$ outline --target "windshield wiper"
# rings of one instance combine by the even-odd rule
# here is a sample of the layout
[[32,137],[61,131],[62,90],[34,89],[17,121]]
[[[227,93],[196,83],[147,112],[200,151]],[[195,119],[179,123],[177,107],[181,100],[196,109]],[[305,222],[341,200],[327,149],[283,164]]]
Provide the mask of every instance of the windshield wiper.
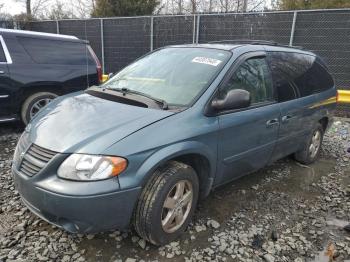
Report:
[[147,94],[138,91],[127,89],[129,88],[120,88],[122,89],[116,88],[105,88],[107,89],[123,93],[123,95],[126,94],[134,94],[146,97],[152,100],[161,105],[161,107],[163,110],[167,110],[168,109],[168,105],[166,101],[161,99],[156,98]]

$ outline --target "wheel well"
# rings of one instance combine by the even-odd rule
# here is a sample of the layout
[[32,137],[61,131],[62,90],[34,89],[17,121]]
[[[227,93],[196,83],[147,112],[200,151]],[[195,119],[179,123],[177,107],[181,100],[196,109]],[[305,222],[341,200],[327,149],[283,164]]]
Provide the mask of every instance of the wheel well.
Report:
[[30,96],[36,93],[41,92],[49,92],[54,93],[58,95],[62,95],[62,89],[57,85],[50,85],[46,86],[28,86],[24,88],[22,95],[22,103]]
[[210,179],[210,164],[208,159],[202,155],[198,154],[185,154],[187,155],[182,155],[170,160],[181,162],[190,166],[195,170],[198,177],[200,190],[199,194],[200,198],[202,198],[206,197],[210,190],[211,183],[209,177]]
[[327,129],[328,123],[328,119],[329,118],[325,117],[321,119],[320,118],[319,122],[322,126],[324,131]]

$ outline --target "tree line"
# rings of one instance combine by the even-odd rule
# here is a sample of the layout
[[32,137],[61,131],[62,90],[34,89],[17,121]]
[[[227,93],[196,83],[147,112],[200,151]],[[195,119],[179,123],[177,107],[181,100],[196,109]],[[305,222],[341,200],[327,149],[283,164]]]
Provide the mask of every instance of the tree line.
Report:
[[283,10],[316,9],[343,8],[350,8],[350,0],[13,0],[23,4],[23,12],[13,17],[2,10],[3,5],[0,5],[0,20],[6,20],[10,19],[17,20],[60,19],[77,18],[103,17],[126,16],[153,15],[162,14],[185,14],[231,12],[255,12],[260,11]]

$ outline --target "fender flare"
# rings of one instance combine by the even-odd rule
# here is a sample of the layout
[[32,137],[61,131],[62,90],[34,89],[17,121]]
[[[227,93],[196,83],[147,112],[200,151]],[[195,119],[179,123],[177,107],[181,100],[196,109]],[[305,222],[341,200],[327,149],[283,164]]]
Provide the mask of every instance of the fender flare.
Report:
[[206,145],[202,143],[195,141],[186,141],[178,143],[169,145],[159,150],[154,153],[144,161],[142,165],[137,169],[136,176],[137,180],[141,181],[141,185],[144,186],[147,182],[156,169],[163,164],[172,159],[183,155],[192,154],[196,154],[200,155],[204,157],[208,160],[210,168],[208,179],[209,181],[207,191],[209,192],[213,183],[216,171],[216,167],[217,161],[216,152],[214,152]]

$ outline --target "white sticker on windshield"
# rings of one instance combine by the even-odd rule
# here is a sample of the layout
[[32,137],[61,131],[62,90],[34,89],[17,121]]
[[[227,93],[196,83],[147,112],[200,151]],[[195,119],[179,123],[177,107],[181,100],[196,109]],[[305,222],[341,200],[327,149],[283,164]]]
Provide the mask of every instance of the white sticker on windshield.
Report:
[[204,57],[196,57],[192,59],[193,64],[194,63],[198,63],[205,64],[213,66],[218,66],[222,61],[217,59]]

